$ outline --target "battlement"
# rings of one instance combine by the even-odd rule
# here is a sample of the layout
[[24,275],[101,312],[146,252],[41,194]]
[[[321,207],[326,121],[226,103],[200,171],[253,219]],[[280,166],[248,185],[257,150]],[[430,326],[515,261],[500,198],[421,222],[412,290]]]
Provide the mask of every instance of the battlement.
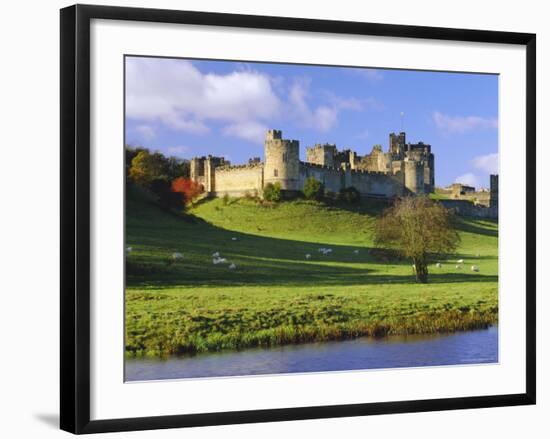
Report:
[[250,169],[263,167],[263,163],[259,162],[248,162],[250,163],[235,165],[225,165],[218,167],[216,167],[216,172],[233,171],[231,170],[242,169]]
[[272,129],[266,132],[266,140],[282,140],[282,130],[278,130]]

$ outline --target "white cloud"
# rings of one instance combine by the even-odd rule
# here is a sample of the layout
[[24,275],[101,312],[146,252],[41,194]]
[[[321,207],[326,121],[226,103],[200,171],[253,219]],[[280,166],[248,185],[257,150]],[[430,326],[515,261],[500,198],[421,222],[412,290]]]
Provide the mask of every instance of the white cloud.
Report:
[[479,177],[472,173],[467,173],[460,176],[459,176],[455,179],[455,183],[459,183],[475,187],[480,187],[480,179]]
[[327,97],[330,105],[325,104],[312,108],[308,102],[310,82],[310,79],[302,79],[294,81],[290,89],[288,107],[289,105],[289,113],[293,115],[302,125],[324,132],[328,131],[336,125],[340,111],[346,110],[358,111],[364,109],[364,101],[354,98],[344,98],[327,92]]
[[126,69],[126,111],[128,117],[145,121],[159,121],[166,125],[178,130],[201,134],[209,131],[206,121],[217,121],[228,125],[265,122],[278,115],[281,110],[281,102],[273,90],[268,76],[254,71],[237,71],[227,74],[203,74],[190,61],[169,59],[128,58]]
[[471,162],[474,167],[489,174],[498,174],[499,167],[498,160],[498,153],[492,153],[494,154],[489,154],[481,156],[475,157]]
[[181,155],[189,153],[191,150],[191,148],[187,146],[181,145],[177,146],[168,147],[167,150],[170,154],[179,155]]
[[237,137],[250,141],[254,143],[263,144],[266,132],[268,128],[267,126],[261,123],[255,122],[241,122],[226,126],[223,130],[223,134],[226,135]]
[[356,68],[351,71],[363,77],[371,82],[378,82],[384,79],[384,76],[380,70],[369,68]]
[[498,128],[498,122],[496,118],[485,118],[477,116],[451,116],[437,111],[432,114],[432,118],[437,127],[442,130],[452,133],[462,133],[477,129]]
[[139,125],[135,127],[135,129],[141,136],[144,140],[150,140],[155,137],[155,131],[151,126],[147,125],[143,124],[145,125]]

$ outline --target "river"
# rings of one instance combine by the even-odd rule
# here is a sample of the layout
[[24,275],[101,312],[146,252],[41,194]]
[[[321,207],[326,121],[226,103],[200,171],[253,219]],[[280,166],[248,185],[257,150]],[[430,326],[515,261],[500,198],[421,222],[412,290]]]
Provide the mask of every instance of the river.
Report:
[[172,357],[163,360],[150,358],[126,359],[125,381],[133,381],[270,374],[354,370],[371,369],[491,363],[498,362],[498,327],[494,326],[489,329],[434,335],[393,336],[376,339],[366,337],[344,341],[301,344],[271,348],[262,348],[197,355],[190,357]]

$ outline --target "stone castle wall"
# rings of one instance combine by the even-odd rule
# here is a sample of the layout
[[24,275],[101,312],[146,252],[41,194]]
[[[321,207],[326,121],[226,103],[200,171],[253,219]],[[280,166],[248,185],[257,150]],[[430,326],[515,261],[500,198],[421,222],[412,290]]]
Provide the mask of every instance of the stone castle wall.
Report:
[[244,196],[247,192],[251,194],[260,194],[264,185],[263,180],[264,173],[262,164],[251,165],[224,167],[215,168],[214,183],[211,191],[211,195],[219,197],[226,195],[238,197]]
[[494,206],[490,207],[487,206],[477,205],[472,202],[468,200],[458,200],[460,199],[452,200],[448,199],[444,199],[439,202],[447,208],[453,210],[457,215],[462,216],[494,219],[498,219],[498,206]]

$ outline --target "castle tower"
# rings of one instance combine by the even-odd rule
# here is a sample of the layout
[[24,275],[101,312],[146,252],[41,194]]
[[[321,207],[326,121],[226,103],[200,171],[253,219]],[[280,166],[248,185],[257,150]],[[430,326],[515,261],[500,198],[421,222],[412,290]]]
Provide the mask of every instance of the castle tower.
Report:
[[196,157],[191,159],[190,166],[190,178],[195,181],[199,181],[199,177],[203,177],[204,175],[204,158],[200,158]]
[[209,155],[204,162],[204,188],[207,193],[215,192],[215,174],[214,163],[211,156]]
[[498,175],[490,175],[490,207],[497,207],[498,209]]
[[421,161],[415,161],[406,159],[403,161],[404,169],[405,187],[410,191],[415,194],[424,194],[424,163]]
[[390,133],[389,138],[389,151],[393,156],[403,157],[405,150],[406,140],[406,136],[405,132],[400,132],[398,135],[394,133]]
[[425,193],[433,193],[435,189],[435,170],[434,157],[433,153],[428,153],[425,161],[424,172],[424,177]]
[[279,182],[282,190],[293,191],[302,190],[299,186],[299,142],[296,140],[287,140],[282,138],[282,132],[279,130],[269,130],[266,134],[265,145],[264,184]]
[[335,167],[335,157],[337,152],[336,145],[332,144],[317,144],[314,146],[306,148],[306,162],[316,164],[329,167]]

